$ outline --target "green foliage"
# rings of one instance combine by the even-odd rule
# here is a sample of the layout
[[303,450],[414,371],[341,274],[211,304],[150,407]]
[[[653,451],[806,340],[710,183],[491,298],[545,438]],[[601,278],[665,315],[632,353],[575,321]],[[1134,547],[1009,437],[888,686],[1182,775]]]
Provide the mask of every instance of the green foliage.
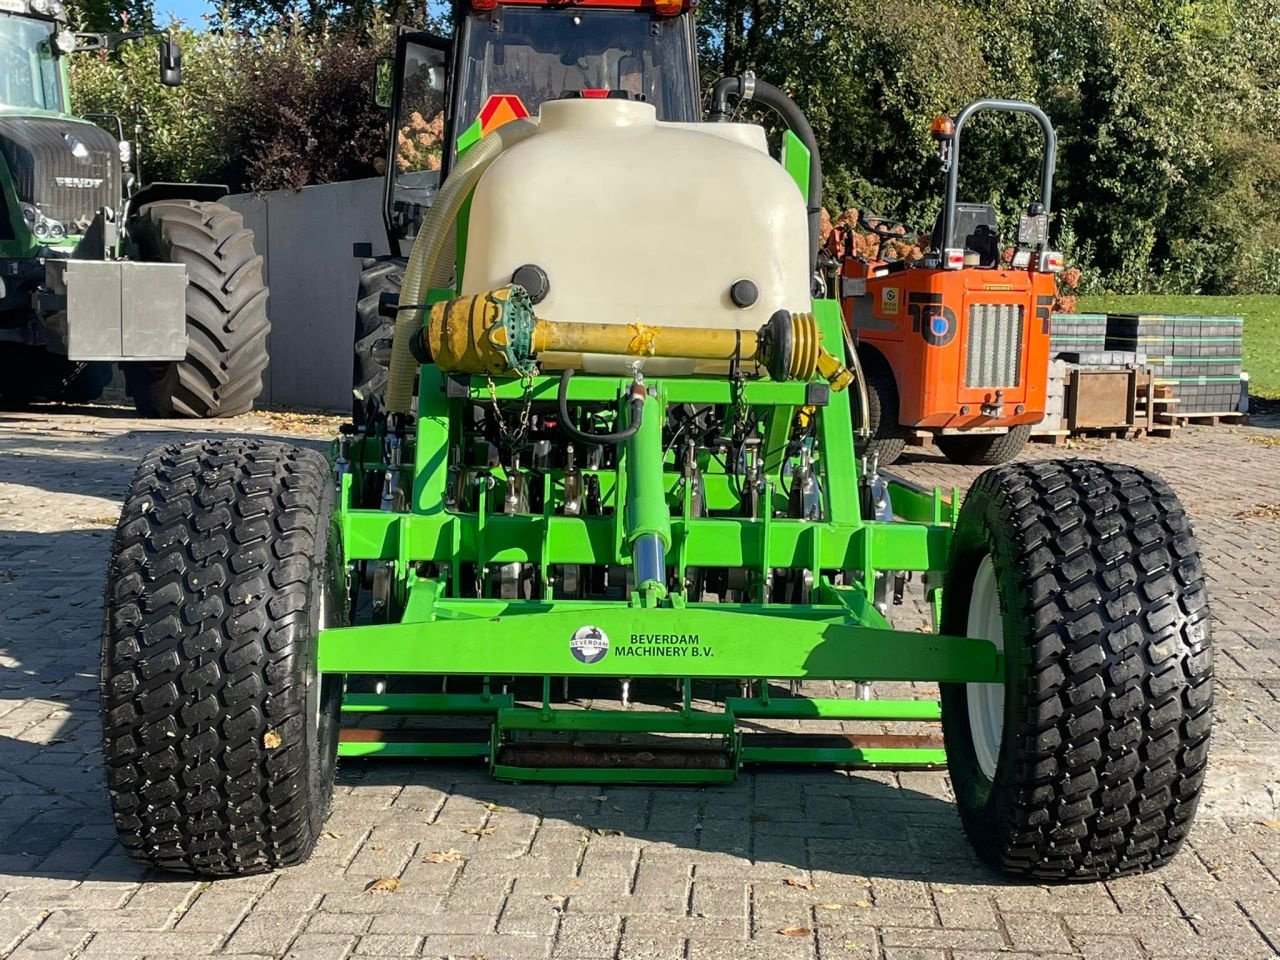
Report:
[[[1089,283],[1122,291],[1240,292],[1280,290],[1280,23],[1271,0],[835,0],[707,0],[701,5],[704,70],[709,76],[752,68],[789,90],[809,115],[823,147],[827,205],[894,213],[919,227],[929,227],[940,204],[942,181],[927,127],[931,118],[979,97],[1013,97],[1038,102],[1053,118],[1061,141],[1055,203],[1061,245],[1070,246]],[[968,127],[963,152],[961,198],[993,203],[1006,218],[1034,197],[1039,133],[1029,119],[998,118]]]
[[[1060,143],[1055,202],[1057,241],[1082,272],[1081,292],[1280,293],[1280,22],[1273,0],[704,0],[698,10],[704,81],[750,68],[788,90],[807,113],[823,147],[826,203],[834,212],[849,206],[892,215],[927,230],[939,209],[944,180],[928,130],[931,119],[983,96],[1037,101],[1056,122]],[[73,72],[78,110],[134,111],[141,117],[144,173],[147,177],[199,177],[260,189],[374,174],[386,139],[385,116],[372,105],[373,61],[391,49],[391,21],[412,16],[441,32],[447,8],[437,0],[416,7],[403,0],[227,0],[206,34],[183,31],[187,83],[176,92],[159,86],[153,44],[130,45],[108,60],[81,59]],[[1006,223],[1038,195],[1039,130],[1029,117],[981,117],[965,130],[961,199],[994,203]],[[117,17],[117,0],[78,0],[82,23]],[[150,18],[152,0],[127,0],[133,21]]]
[[72,23],[81,31],[103,32],[126,29],[143,29],[151,27],[154,21],[154,0],[69,0],[67,6]]
[[154,43],[125,45],[111,58],[78,57],[72,71],[75,108],[80,112],[125,112],[127,130],[136,124],[142,180],[218,181],[238,190],[298,189],[307,184],[378,175],[385,147],[386,115],[373,103],[374,61],[392,51],[392,27],[382,23],[369,30],[336,27],[317,31],[270,29],[257,36],[178,30],[184,53],[183,86],[169,89],[160,84]]

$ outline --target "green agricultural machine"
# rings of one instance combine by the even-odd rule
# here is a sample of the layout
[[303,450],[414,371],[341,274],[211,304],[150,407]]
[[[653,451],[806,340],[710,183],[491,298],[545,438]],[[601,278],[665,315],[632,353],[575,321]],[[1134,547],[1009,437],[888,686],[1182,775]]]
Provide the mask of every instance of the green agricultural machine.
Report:
[[[11,404],[47,401],[88,402],[98,398],[112,378],[114,363],[123,366],[127,388],[144,416],[217,417],[247,412],[262,388],[269,328],[262,260],[240,215],[219,201],[229,192],[219,185],[158,183],[139,188],[136,155],[118,116],[70,114],[68,59],[75,52],[115,50],[121,43],[148,39],[150,31],[98,34],[71,31],[61,0],[0,0],[0,398]],[[163,83],[180,84],[181,54],[175,42],[161,36],[159,66]]]
[[[1204,776],[1212,710],[1212,664],[1204,574],[1186,514],[1167,484],[1140,468],[1085,461],[1039,461],[988,470],[962,495],[879,476],[855,459],[851,437],[866,425],[855,346],[845,340],[839,302],[815,297],[810,207],[821,165],[803,114],[781,91],[749,75],[717,83],[712,121],[661,120],[646,93],[594,80],[464,143],[418,227],[399,294],[380,299],[392,326],[384,386],[358,426],[337,436],[330,454],[263,440],[209,440],[160,446],[141,463],[123,507],[109,570],[102,670],[102,708],[108,784],[120,840],[131,855],[162,868],[218,876],[267,870],[305,861],[323,828],[339,758],[418,758],[487,765],[497,779],[534,782],[726,783],[748,764],[949,770],[958,810],[980,857],[1019,877],[1070,880],[1109,878],[1166,863],[1189,831]],[[627,4],[537,8],[537,14],[663,24],[689,10]],[[723,104],[753,97],[774,108],[785,125],[780,163],[759,126],[729,120]],[[895,629],[888,617],[911,583],[923,587],[937,630]],[[941,700],[877,698],[877,683],[938,682]],[[629,58],[653,64],[647,27]],[[812,695],[836,680],[854,696]],[[502,22],[503,5],[466,13]]]

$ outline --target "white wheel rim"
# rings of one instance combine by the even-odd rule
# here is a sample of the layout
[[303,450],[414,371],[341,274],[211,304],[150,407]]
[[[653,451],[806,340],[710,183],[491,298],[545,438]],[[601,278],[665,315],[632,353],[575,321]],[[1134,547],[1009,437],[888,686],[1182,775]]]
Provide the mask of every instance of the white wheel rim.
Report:
[[[1005,690],[1003,683],[974,684],[966,684],[966,696],[972,745],[979,768],[990,781],[994,779],[999,757],[1004,724]],[[974,579],[968,613],[967,636],[990,641],[1000,653],[1004,652],[1003,623],[997,581],[991,556],[987,554],[981,561]]]

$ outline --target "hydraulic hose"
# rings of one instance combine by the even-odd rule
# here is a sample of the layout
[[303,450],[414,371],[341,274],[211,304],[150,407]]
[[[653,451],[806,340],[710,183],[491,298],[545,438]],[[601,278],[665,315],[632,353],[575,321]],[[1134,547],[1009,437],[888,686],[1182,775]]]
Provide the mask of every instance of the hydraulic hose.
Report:
[[595,434],[582,431],[573,426],[567,403],[568,385],[574,374],[572,368],[566,368],[562,373],[557,397],[561,428],[572,438],[587,445],[619,445],[634,436],[640,428],[643,418],[644,396],[633,394],[629,399],[631,416],[629,425],[622,430],[613,433]]
[[803,112],[783,90],[747,72],[740,76],[720,78],[713,87],[708,118],[709,122],[726,122],[729,118],[728,97],[735,96],[742,100],[753,100],[769,108],[778,115],[809,151],[809,184],[807,201],[811,267],[817,268],[821,220],[823,177],[818,142],[811,126]]
[[847,354],[854,371],[858,389],[860,405],[859,422],[856,427],[858,437],[865,440],[870,438],[871,434],[869,410],[869,397],[866,382],[857,349],[848,326],[842,320],[841,327]]
[[456,222],[461,208],[490,164],[506,149],[536,132],[537,123],[528,119],[509,121],[483,137],[464,154],[442,186],[424,221],[413,246],[405,273],[394,330],[386,393],[386,408],[389,413],[410,414],[414,380],[418,365],[410,350],[410,340],[422,323],[422,305],[430,288],[441,289],[451,285],[456,264]]

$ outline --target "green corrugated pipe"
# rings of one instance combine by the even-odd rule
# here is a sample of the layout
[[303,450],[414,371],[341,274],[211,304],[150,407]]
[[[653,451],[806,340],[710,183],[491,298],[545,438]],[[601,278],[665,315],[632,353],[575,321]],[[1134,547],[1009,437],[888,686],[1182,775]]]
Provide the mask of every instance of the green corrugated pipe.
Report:
[[386,393],[386,408],[389,413],[410,414],[414,381],[418,365],[410,350],[410,339],[422,324],[422,306],[429,289],[442,289],[452,285],[456,259],[456,222],[462,207],[488,166],[506,149],[536,132],[537,122],[526,119],[511,121],[486,134],[461,157],[441,188],[420,229],[410,255],[398,305]]

